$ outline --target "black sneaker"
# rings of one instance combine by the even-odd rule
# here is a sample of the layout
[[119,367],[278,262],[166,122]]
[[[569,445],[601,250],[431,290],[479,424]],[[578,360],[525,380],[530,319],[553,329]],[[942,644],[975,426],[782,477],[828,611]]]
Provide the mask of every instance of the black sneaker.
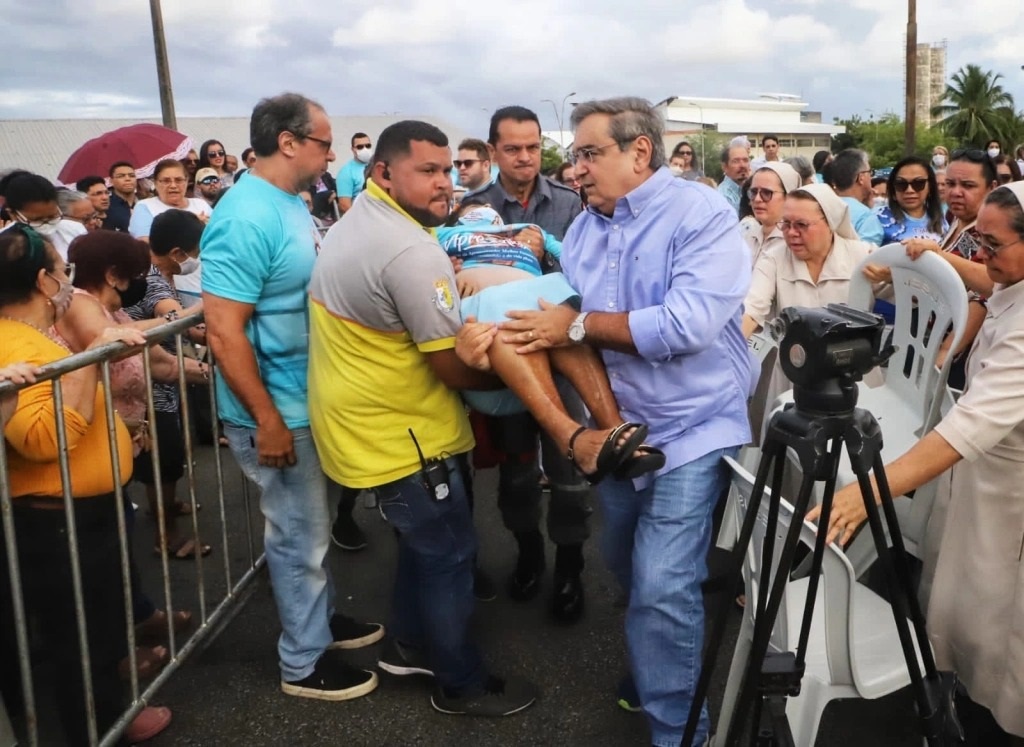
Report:
[[379,685],[376,673],[352,667],[329,652],[325,652],[317,662],[312,674],[302,680],[281,682],[282,692],[289,695],[329,701],[340,701],[358,698],[371,692]]
[[507,680],[490,676],[481,690],[454,696],[438,686],[431,698],[432,707],[439,712],[451,715],[463,715],[487,717],[497,717],[515,714],[527,708],[535,702],[537,697],[537,689],[533,684],[523,679],[514,677]]
[[331,619],[329,624],[333,639],[332,643],[328,645],[327,649],[358,649],[375,643],[382,639],[385,631],[383,625],[376,623],[363,623],[341,614],[334,614]]
[[478,601],[487,602],[494,601],[497,596],[497,592],[494,583],[488,575],[477,567],[474,570],[474,581],[473,590],[474,596]]
[[367,539],[365,534],[355,521],[350,512],[341,512],[332,526],[331,535],[332,542],[344,551],[358,551],[367,547]]
[[378,660],[378,667],[389,674],[401,676],[412,675],[422,675],[433,677],[435,673],[430,669],[425,655],[421,650],[406,646],[393,639],[388,640]]

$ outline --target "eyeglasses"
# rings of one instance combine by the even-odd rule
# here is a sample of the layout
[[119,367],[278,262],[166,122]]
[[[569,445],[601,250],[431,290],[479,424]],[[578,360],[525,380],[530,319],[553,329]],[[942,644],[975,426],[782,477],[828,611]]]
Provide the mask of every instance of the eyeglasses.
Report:
[[160,178],[156,180],[156,183],[163,186],[176,185],[182,185],[187,184],[187,178],[181,177],[173,178],[167,177],[169,178]]
[[592,164],[596,157],[606,149],[619,144],[615,141],[601,146],[590,146],[577,149],[572,151],[568,154],[570,162],[575,164],[581,161]]
[[205,185],[211,185],[219,183],[220,179],[217,177],[207,177],[203,179],[198,183]]
[[476,163],[482,162],[482,159],[463,159],[461,160],[453,160],[453,164],[455,168],[460,169],[458,168],[469,167]]
[[928,186],[928,179],[924,177],[919,177],[909,180],[902,178],[898,178],[894,180],[893,184],[895,191],[903,193],[909,189],[917,193],[923,192]]
[[1013,182],[1013,177],[1012,173],[997,172],[999,182],[1002,184],[1007,184]]
[[359,151],[372,149],[372,144],[367,143],[365,144],[358,144],[353,146],[355,150]]
[[224,150],[212,150],[207,152],[207,158],[224,157],[226,154]]
[[197,158],[194,159],[190,158],[188,159],[184,159],[183,158],[182,163],[190,165],[196,165],[199,163],[199,159]]
[[35,230],[43,227],[56,226],[65,217],[60,211],[54,216],[42,219],[35,219],[29,220],[19,211],[14,210],[12,213],[18,222],[23,224]]
[[993,257],[995,257],[1006,248],[1022,242],[1020,238],[1014,241],[999,247],[994,247],[984,242],[979,242],[978,246]]
[[66,216],[67,219],[84,224],[89,223],[98,222],[101,220],[101,216],[97,211],[86,216],[80,218],[72,216]]
[[72,283],[75,277],[76,271],[76,266],[74,262],[69,262],[65,264],[64,271],[67,281]]
[[812,221],[807,221],[799,220],[795,221],[787,220],[781,220],[776,225],[781,231],[786,232],[794,230],[802,234],[806,232],[812,225],[824,221],[824,218],[820,218]]
[[301,137],[303,139],[312,141],[324,146],[325,152],[331,151],[333,141],[321,139],[310,135]]
[[682,150],[677,152],[677,155],[689,156],[693,156],[694,152],[689,150]]
[[750,187],[747,192],[748,199],[752,202],[757,198],[764,202],[770,202],[775,194],[782,192],[765,188]]

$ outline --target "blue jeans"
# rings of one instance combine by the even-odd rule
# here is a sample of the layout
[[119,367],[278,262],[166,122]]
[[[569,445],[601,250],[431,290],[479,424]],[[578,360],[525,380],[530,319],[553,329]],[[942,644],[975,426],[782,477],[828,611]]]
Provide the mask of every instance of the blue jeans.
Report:
[[327,479],[322,470],[309,427],[291,430],[297,462],[294,466],[281,469],[259,465],[255,442],[256,430],[225,424],[224,432],[234,456],[246,477],[260,488],[260,508],[265,518],[264,549],[282,630],[278,645],[282,680],[297,681],[311,675],[318,659],[333,640],[328,621],[334,612],[334,590],[327,566],[327,554],[333,517],[327,494]]
[[[719,449],[656,478],[648,488],[637,492],[630,481],[603,481],[597,488],[604,511],[605,524],[602,547],[606,562],[630,598],[626,616],[626,639],[633,677],[656,747],[674,747],[680,743],[700,670],[704,628],[704,611],[700,585],[707,576],[706,559],[710,541],[713,508],[729,477],[721,457],[736,455],[738,448]],[[694,744],[700,744],[708,732],[708,715],[705,707]]]
[[424,651],[439,683],[447,690],[462,692],[476,689],[483,685],[486,674],[480,654],[470,635],[470,624],[475,604],[473,593],[473,565],[478,546],[460,462],[465,456],[447,458],[450,493],[444,500],[435,500],[420,481],[420,472],[376,488],[381,514],[399,533],[399,547],[389,632],[396,640]]

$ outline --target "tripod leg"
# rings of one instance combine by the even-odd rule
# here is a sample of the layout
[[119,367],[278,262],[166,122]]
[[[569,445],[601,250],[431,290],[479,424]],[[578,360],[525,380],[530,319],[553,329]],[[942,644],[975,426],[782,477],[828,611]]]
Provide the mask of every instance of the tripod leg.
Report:
[[[760,679],[760,674],[788,579],[788,571],[792,565],[806,510],[815,480],[812,474],[804,474],[796,501],[791,524],[784,543],[764,615],[759,615],[755,621],[754,635],[746,673],[741,686],[736,708],[731,719],[725,743],[731,747],[738,747],[742,736],[741,722],[743,715],[749,711],[755,696],[755,688]],[[758,492],[752,496],[751,510],[760,505],[762,495]],[[771,535],[776,528],[769,525],[767,534]],[[766,590],[762,588],[758,592],[763,595]],[[783,450],[780,458],[786,458]]]
[[[721,598],[714,618],[715,624],[710,632],[704,654],[701,671],[691,703],[686,726],[681,742],[681,747],[690,747],[696,734],[702,708],[706,699],[717,655],[723,641],[729,608],[731,603],[729,591],[734,588],[736,580],[742,578],[742,567],[753,531],[760,502],[752,501],[747,508],[738,539],[727,564],[725,591]],[[759,464],[754,486],[754,495],[762,495],[772,464],[786,457],[784,447],[769,445],[763,453]]]
[[899,582],[903,589],[903,595],[907,603],[910,619],[914,626],[926,675],[931,676],[935,674],[937,669],[928,641],[924,614],[912,583],[905,545],[899,528],[898,521],[881,454],[875,454],[873,469],[893,547],[892,555]]
[[[819,531],[814,545],[812,562],[798,644],[796,651],[796,663],[798,668],[802,669],[804,665],[815,603],[823,564],[827,532]],[[834,438],[829,454],[829,471],[824,490],[819,526],[827,528],[831,511],[837,479],[842,443],[842,439]]]
[[[939,708],[923,678],[907,618],[908,610],[908,600],[915,599],[912,589],[902,589],[884,533],[871,482],[866,472],[858,470],[857,477],[879,559],[886,577],[897,631],[907,666],[919,713],[925,726],[925,737],[929,745],[939,745],[939,735],[934,732],[932,725],[938,721],[935,717]],[[897,526],[889,525],[893,540],[902,549],[902,540]],[[928,647],[928,641],[925,637],[920,643],[923,656]],[[878,469],[881,458],[876,455],[873,465]]]

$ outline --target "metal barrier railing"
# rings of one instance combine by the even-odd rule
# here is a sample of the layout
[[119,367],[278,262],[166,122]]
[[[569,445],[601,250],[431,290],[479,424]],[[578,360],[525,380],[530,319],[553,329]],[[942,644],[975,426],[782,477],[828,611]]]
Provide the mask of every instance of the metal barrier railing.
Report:
[[[264,554],[256,555],[248,483],[240,478],[248,561],[233,573],[229,543],[224,474],[216,413],[216,391],[212,374],[208,377],[219,527],[223,564],[224,595],[209,609],[207,568],[200,549],[196,467],[186,375],[184,333],[204,319],[197,313],[154,328],[146,332],[147,346],[136,354],[142,356],[147,392],[147,407],[163,585],[164,609],[166,613],[169,661],[141,693],[137,661],[127,523],[124,506],[123,476],[120,469],[110,369],[111,362],[122,355],[128,347],[119,341],[66,357],[42,368],[36,383],[52,381],[64,512],[66,518],[78,641],[80,649],[89,744],[104,747],[117,743],[125,729],[196,648],[207,644],[240,609],[247,597],[245,592],[264,565]],[[104,734],[98,734],[79,553],[61,381],[62,376],[97,363],[100,367],[117,510],[117,526],[124,597],[131,704]],[[183,645],[178,645],[167,540],[167,525],[160,465],[160,444],[157,430],[150,346],[173,336],[175,341],[188,493],[191,510],[191,532],[195,547],[195,568],[199,618],[197,627]],[[28,627],[13,512],[13,503],[6,448],[0,449],[0,511],[2,515],[24,710],[23,735],[33,747],[41,744]],[[0,381],[0,396],[32,386]],[[6,747],[4,731],[10,727],[0,701],[0,747]]]

